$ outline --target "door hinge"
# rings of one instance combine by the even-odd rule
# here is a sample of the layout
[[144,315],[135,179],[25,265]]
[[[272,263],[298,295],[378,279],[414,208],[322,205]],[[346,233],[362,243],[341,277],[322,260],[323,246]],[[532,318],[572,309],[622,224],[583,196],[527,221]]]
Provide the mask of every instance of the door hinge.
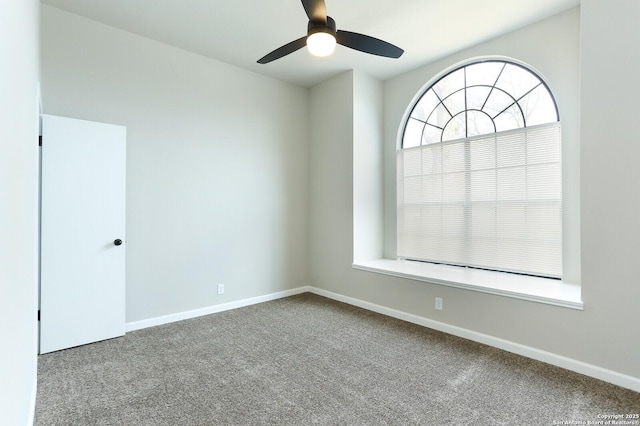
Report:
[[42,146],[42,136],[39,136],[38,141],[39,146]]
[[37,312],[37,321],[40,321],[41,319],[41,312],[39,309]]

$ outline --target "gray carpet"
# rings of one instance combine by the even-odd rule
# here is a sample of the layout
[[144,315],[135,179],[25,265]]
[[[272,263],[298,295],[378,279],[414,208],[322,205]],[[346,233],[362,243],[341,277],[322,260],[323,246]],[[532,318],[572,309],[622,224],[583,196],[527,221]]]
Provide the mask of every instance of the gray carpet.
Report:
[[599,421],[598,414],[640,413],[640,394],[540,362],[310,294],[304,294],[257,305],[133,332],[124,337],[40,356],[35,425],[309,425],[313,424],[350,425],[551,425],[555,422]]

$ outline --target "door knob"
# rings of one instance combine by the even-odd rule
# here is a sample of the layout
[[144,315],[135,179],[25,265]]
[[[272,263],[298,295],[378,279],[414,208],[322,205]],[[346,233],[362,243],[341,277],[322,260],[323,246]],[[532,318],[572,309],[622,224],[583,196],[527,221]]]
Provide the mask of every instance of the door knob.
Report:
[[114,241],[114,245],[119,246],[122,244],[122,240],[121,239],[117,239],[115,240]]

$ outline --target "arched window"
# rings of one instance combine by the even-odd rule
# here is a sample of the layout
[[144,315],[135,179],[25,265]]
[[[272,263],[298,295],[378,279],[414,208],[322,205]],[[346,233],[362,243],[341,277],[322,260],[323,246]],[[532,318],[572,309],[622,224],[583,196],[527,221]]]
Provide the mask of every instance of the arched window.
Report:
[[433,80],[410,107],[402,125],[403,132],[397,158],[398,174],[398,257],[408,259],[551,277],[562,277],[562,213],[561,132],[557,105],[548,86],[540,76],[527,66],[512,61],[492,59],[467,63]]

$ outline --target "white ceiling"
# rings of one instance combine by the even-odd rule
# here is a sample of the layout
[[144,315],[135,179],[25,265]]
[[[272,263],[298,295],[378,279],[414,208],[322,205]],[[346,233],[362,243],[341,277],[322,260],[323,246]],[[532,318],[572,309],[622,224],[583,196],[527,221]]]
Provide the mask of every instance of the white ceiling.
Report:
[[558,13],[579,4],[579,0],[326,0],[327,14],[334,18],[339,29],[363,33],[385,40],[404,49],[406,53],[399,59],[389,59],[365,54],[339,45],[333,55],[327,58],[315,58],[304,49],[266,65],[256,64],[257,60],[271,51],[306,34],[307,19],[300,0],[41,0],[41,2],[114,27],[288,82],[309,87],[348,69],[357,69],[382,80],[395,76],[442,57]]

